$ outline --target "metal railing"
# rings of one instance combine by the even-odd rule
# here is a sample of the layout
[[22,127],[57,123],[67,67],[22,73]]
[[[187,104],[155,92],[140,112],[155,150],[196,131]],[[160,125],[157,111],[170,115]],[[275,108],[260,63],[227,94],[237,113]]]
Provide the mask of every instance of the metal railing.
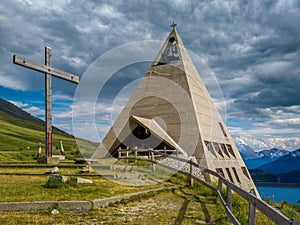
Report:
[[[222,204],[225,209],[227,216],[232,223],[236,225],[240,225],[240,223],[232,211],[232,192],[234,192],[240,196],[247,201],[249,205],[248,222],[249,225],[254,225],[256,216],[256,209],[260,210],[264,214],[271,220],[277,224],[282,225],[300,225],[300,222],[294,219],[288,217],[284,215],[279,211],[257,197],[253,194],[244,190],[230,181],[225,178],[216,172],[203,167],[197,163],[190,160],[167,154],[169,152],[174,152],[174,150],[167,150],[165,149],[161,150],[119,149],[118,152],[118,159],[130,160],[134,160],[134,163],[137,164],[137,161],[144,161],[152,163],[153,172],[155,172],[155,165],[157,165],[165,168],[179,173],[189,177],[192,184],[192,180],[195,180],[209,188],[214,191],[217,195],[219,200]],[[167,157],[177,161],[185,163],[189,165],[189,172],[182,171],[169,165],[164,164],[159,161],[155,160],[155,159],[158,154],[161,157]],[[200,169],[202,173],[207,173],[215,177],[218,181],[218,187],[216,187],[197,176],[193,175],[193,171],[194,167]],[[148,158],[144,158],[138,157],[138,153],[148,153]],[[226,199],[224,199],[222,195],[222,190],[224,184],[226,191]],[[128,156],[130,152],[134,154],[134,158]],[[125,153],[125,156],[122,156],[122,153]]]

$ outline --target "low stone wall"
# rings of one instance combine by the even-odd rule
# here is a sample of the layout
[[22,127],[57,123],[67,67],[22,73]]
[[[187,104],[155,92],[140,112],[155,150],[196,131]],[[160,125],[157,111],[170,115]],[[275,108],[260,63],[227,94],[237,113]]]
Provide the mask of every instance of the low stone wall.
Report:
[[57,206],[57,202],[55,201],[46,201],[44,202],[8,202],[0,203],[0,211],[8,211],[6,212],[15,211],[29,211],[44,210],[56,207]]
[[61,201],[27,202],[4,202],[0,203],[0,211],[4,212],[23,211],[27,211],[48,210],[54,208],[65,211],[88,211],[94,209],[106,207],[112,204],[118,203],[125,200],[129,200],[133,198],[141,197],[153,194],[153,195],[163,191],[172,190],[178,187],[167,187],[150,190],[141,191],[141,192],[130,193],[118,196],[114,196],[106,198],[100,199],[96,199],[92,201]]

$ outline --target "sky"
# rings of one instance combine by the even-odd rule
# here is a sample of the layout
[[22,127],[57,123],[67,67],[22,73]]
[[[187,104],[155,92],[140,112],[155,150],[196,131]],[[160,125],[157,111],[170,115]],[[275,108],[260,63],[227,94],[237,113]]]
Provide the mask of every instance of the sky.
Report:
[[[217,106],[231,134],[237,142],[248,144],[256,151],[275,147],[293,151],[300,147],[300,65],[300,1],[294,0],[237,1],[233,0],[205,0],[201,1],[173,0],[142,1],[134,0],[123,1],[29,0],[0,1],[0,97],[13,103],[39,118],[44,118],[44,75],[13,64],[12,59],[14,53],[41,63],[44,63],[44,46],[52,47],[52,63],[53,67],[78,75],[83,82],[78,85],[53,77],[53,125],[73,134],[75,126],[80,132],[81,137],[100,142],[144,74],[171,30],[170,24],[174,21],[178,24],[177,30],[186,48],[201,59],[201,64],[195,65]],[[96,67],[100,87],[95,92],[96,101],[73,104],[75,95],[85,84],[84,82]],[[98,66],[105,62],[109,66],[111,61],[118,65],[116,58],[120,50],[128,59],[127,64],[122,64],[108,77]],[[84,91],[89,92],[89,87],[85,87]]]

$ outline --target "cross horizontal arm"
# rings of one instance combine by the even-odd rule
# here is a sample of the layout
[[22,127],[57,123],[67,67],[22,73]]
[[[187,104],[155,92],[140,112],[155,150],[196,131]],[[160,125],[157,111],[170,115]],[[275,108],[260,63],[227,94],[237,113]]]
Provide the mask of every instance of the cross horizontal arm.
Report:
[[38,63],[20,56],[16,55],[14,55],[13,58],[13,63],[28,68],[30,68],[39,72],[43,72],[65,80],[73,82],[78,84],[79,82],[79,76],[74,75],[70,73],[65,72],[55,68],[50,67],[46,65]]

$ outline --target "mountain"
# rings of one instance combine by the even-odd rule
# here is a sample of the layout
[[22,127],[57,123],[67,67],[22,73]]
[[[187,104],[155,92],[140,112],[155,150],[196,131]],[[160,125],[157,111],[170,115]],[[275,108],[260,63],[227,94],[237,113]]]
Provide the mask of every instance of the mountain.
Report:
[[239,137],[235,137],[235,143],[241,155],[244,160],[246,159],[250,159],[257,158],[257,156],[255,152],[243,139]]
[[[255,152],[253,148],[248,145],[241,137],[235,137],[235,143],[246,165],[248,169],[254,169],[262,165],[273,161],[277,159],[275,156],[276,155],[275,153],[271,154],[268,154],[268,150],[264,150],[260,152]],[[269,157],[270,155],[275,157]]]
[[[42,120],[35,117],[11,103],[0,98],[0,161],[29,161],[34,160],[37,154],[40,142],[41,144],[43,152],[45,148],[45,132],[44,134],[45,126],[45,122]],[[71,158],[81,157],[75,138],[71,135],[53,126],[53,154],[59,154],[59,144],[62,139],[67,159],[73,159]],[[86,140],[78,140],[83,147],[88,150],[96,148],[97,144]]]
[[286,173],[281,173],[277,175],[280,179],[281,182],[284,183],[300,183],[300,169],[296,169],[298,170],[294,170]]
[[[39,130],[45,130],[44,125],[45,127],[45,122],[42,120],[38,118],[33,116],[29,113],[23,110],[11,103],[1,98],[0,99],[0,111],[2,120],[5,120],[12,123],[12,124],[16,124],[25,127],[31,128],[35,128]],[[60,133],[68,135],[66,132],[53,126],[53,132],[56,133]]]
[[269,150],[264,150],[257,152],[255,152],[256,157],[246,158],[244,158],[245,164],[247,165],[248,169],[254,169],[259,167],[263,165],[274,161],[283,156],[287,155],[290,152],[288,151],[275,148],[273,148]]
[[264,150],[256,152],[244,141],[242,137],[236,137],[235,142],[248,169],[251,175],[255,182],[265,182],[296,183],[300,183],[300,149],[293,151],[289,151],[277,148],[273,148],[268,150]]
[[260,157],[262,158],[254,158],[248,159],[244,159],[244,161],[248,169],[255,169],[263,165],[274,161],[278,159],[278,158]]
[[263,157],[274,158],[278,158],[286,155],[290,153],[290,151],[283,150],[276,148],[271,148],[273,149],[258,151],[260,152],[256,152],[257,157],[261,158]]
[[254,169],[259,167],[263,165],[274,161],[283,156],[287,155],[291,151],[281,150],[283,149],[273,148],[268,150],[264,150],[257,152],[250,146],[248,144],[242,137],[235,137],[234,139],[237,147],[248,169]]
[[290,152],[274,161],[271,162],[260,166],[258,168],[273,174],[280,174],[289,172],[300,169],[300,149]]

